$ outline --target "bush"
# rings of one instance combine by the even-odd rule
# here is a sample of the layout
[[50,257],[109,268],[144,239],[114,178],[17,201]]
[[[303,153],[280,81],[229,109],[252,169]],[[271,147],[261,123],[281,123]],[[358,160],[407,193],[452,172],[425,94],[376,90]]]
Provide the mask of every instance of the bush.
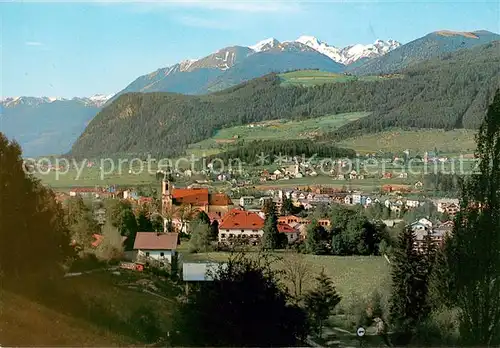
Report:
[[98,259],[94,253],[85,253],[80,257],[74,260],[71,266],[69,271],[70,273],[75,272],[84,272],[92,270],[106,267],[107,263]]
[[134,311],[131,316],[129,320],[129,325],[134,331],[137,338],[144,342],[151,343],[158,341],[161,337],[162,331],[158,325],[159,319],[155,313],[149,308],[142,306]]

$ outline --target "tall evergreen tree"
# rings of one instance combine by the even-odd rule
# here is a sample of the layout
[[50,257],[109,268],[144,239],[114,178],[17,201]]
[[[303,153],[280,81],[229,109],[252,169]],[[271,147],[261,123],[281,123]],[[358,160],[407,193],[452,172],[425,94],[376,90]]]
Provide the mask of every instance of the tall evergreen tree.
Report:
[[316,287],[305,295],[304,301],[306,310],[309,314],[312,325],[320,338],[322,335],[324,324],[335,307],[337,306],[341,299],[332,283],[331,279],[324,273],[324,268],[316,278],[317,283]]
[[74,256],[73,249],[70,245],[70,235],[61,204],[56,201],[54,193],[50,190],[41,185],[39,181],[25,171],[20,146],[14,142],[10,142],[0,131],[0,273],[3,285],[5,280],[12,279],[18,281],[20,277],[34,275],[43,277],[43,281],[50,281],[46,278],[53,272],[62,271],[61,265],[70,257]]
[[425,319],[429,312],[427,297],[428,284],[425,272],[423,268],[423,256],[415,247],[415,235],[411,228],[405,228],[400,235],[397,247],[394,253],[394,257],[391,263],[393,268],[392,273],[393,284],[390,309],[391,322],[395,330],[399,335],[398,344],[407,344],[411,338],[420,323]]
[[464,344],[473,345],[495,346],[500,345],[500,189],[500,90],[497,90],[493,103],[489,108],[485,119],[476,138],[477,144],[476,157],[480,160],[478,173],[473,174],[464,184],[460,211],[456,218],[448,256],[452,281],[456,292],[455,303],[461,309],[460,324],[460,335]]
[[280,214],[280,215],[284,216],[293,214],[294,210],[294,207],[291,198],[285,196],[284,198],[283,196],[282,208]]
[[218,221],[214,219],[210,225],[210,240],[215,241],[219,240],[218,239],[219,233],[219,225]]
[[265,250],[273,250],[278,248],[280,239],[279,236],[278,225],[278,221],[275,204],[271,203],[268,207],[265,219],[263,231],[264,232],[262,240],[262,248]]

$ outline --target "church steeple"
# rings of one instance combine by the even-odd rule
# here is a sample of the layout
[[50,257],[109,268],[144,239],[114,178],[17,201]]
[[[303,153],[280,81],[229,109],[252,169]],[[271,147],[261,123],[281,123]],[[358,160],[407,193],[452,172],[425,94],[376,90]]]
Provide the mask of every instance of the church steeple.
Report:
[[164,177],[162,181],[162,209],[163,213],[165,213],[167,208],[172,205],[172,194],[173,186],[171,181],[172,177],[169,172],[165,172]]

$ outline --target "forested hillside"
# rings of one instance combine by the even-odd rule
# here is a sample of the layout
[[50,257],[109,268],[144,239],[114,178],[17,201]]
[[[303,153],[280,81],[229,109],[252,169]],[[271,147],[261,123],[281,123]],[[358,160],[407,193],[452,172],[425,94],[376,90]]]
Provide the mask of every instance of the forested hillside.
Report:
[[500,87],[500,41],[496,41],[472,50],[465,50],[451,54],[441,59],[435,59],[427,61],[405,71],[409,83],[409,89],[401,88],[386,89],[385,99],[391,101],[386,103],[384,108],[379,108],[372,114],[365,118],[356,120],[342,127],[326,138],[343,139],[365,133],[372,133],[394,127],[409,128],[440,128],[444,129],[463,128],[473,129],[478,127],[482,121],[489,105],[492,101],[496,90]]
[[456,32],[444,30],[434,32],[401,46],[382,56],[349,66],[347,70],[355,74],[367,75],[387,73],[392,73],[414,65],[420,62],[464,49],[469,49],[478,46],[483,45],[496,40],[500,40],[500,35],[487,31],[482,30],[471,32]]
[[309,87],[290,86],[282,88],[280,78],[274,73],[214,94],[199,96],[189,96],[166,93],[139,94],[135,93],[123,95],[101,111],[90,124],[72,148],[72,155],[90,157],[114,154],[140,154],[169,155],[182,152],[187,145],[212,136],[217,129],[232,126],[273,119],[308,118],[331,114],[360,111],[374,111],[371,116],[347,125],[332,135],[337,138],[351,136],[355,133],[376,131],[391,127],[446,128],[477,127],[495,90],[498,86],[500,70],[499,41],[469,50],[463,50],[438,59],[421,63],[403,72],[404,78],[375,81],[352,81]]

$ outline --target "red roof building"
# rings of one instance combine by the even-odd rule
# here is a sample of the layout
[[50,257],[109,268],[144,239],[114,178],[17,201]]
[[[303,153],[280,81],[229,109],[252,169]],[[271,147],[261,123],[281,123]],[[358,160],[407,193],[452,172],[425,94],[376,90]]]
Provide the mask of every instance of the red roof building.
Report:
[[263,235],[264,219],[256,213],[237,209],[234,209],[223,216],[222,221],[219,226],[219,241],[222,242],[229,241],[236,239],[249,240],[252,244],[256,244],[257,242]]
[[286,223],[278,223],[278,231],[281,233],[295,233],[297,232],[296,229],[292,228],[291,226]]
[[168,207],[186,205],[191,206],[195,210],[204,211],[207,213],[217,213],[219,217],[228,212],[232,208],[233,204],[229,196],[223,193],[209,193],[208,188],[174,188],[169,181],[162,181],[162,206],[165,212]]
[[[283,222],[279,222],[281,223],[278,223],[278,230],[280,233],[284,233],[287,237],[289,243],[293,243],[295,241],[299,239],[300,234],[300,230],[292,227],[288,224]],[[299,226],[301,225],[297,224],[295,225]]]
[[134,246],[134,250],[176,250],[178,243],[178,233],[168,233],[146,232],[138,232],[135,239]]
[[204,206],[209,204],[209,192],[207,188],[178,189],[174,188],[172,191],[172,200],[174,205],[178,205],[187,204],[194,206]]
[[230,210],[230,212],[223,216],[221,225],[218,227],[221,229],[233,230],[234,229],[242,229],[255,230],[262,229],[264,225],[264,220],[257,213],[236,209]]

